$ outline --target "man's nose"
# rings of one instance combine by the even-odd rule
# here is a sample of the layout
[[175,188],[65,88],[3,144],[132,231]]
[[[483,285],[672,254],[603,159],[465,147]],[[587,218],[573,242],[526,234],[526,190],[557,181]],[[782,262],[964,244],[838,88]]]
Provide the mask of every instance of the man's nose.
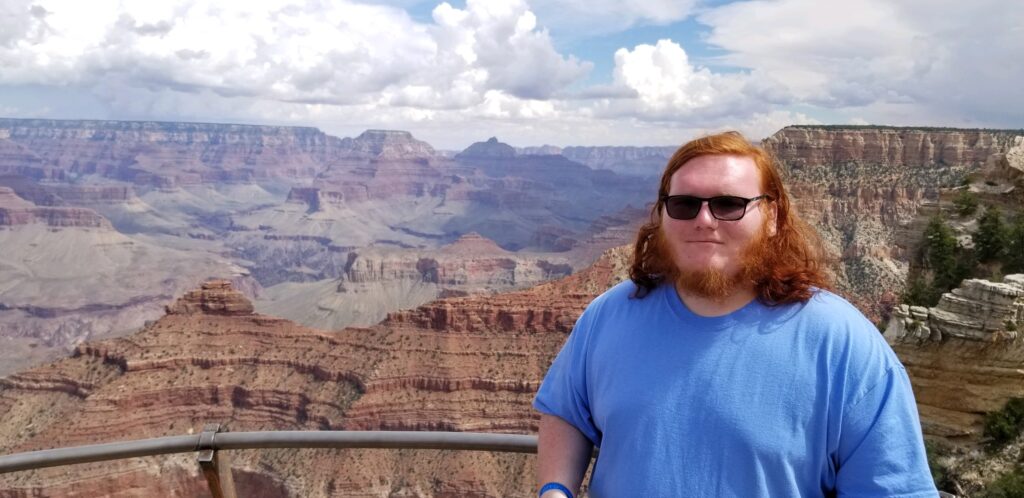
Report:
[[694,223],[699,227],[706,227],[713,228],[717,226],[718,220],[713,215],[708,201],[702,201],[696,217],[694,219]]

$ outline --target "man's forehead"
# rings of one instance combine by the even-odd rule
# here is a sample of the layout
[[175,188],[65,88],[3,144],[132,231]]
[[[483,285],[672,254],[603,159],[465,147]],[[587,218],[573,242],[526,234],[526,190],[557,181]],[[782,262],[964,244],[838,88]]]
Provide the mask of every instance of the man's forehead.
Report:
[[706,187],[719,186],[723,188],[733,188],[746,189],[750,187],[760,188],[761,176],[754,159],[746,156],[724,155],[707,155],[698,157],[686,162],[676,171],[672,175],[669,183],[671,187]]

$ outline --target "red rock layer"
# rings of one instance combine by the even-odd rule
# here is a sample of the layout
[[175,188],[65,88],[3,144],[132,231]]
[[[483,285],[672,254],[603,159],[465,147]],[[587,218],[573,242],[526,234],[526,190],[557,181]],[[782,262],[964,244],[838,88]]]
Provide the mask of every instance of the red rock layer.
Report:
[[[206,284],[169,307],[172,312],[132,337],[81,344],[73,357],[4,378],[0,387],[0,452],[9,453],[42,448],[181,434],[218,421],[234,430],[305,429],[441,430],[534,433],[537,419],[530,405],[533,394],[576,317],[594,295],[622,278],[624,250],[613,251],[588,271],[539,288],[497,296],[445,300],[408,312],[395,314],[379,326],[325,333],[278,319],[244,312],[224,314],[226,310],[245,310],[239,294],[220,282]],[[292,496],[533,496],[533,456],[494,453],[402,450],[264,450],[231,453],[239,480]],[[197,493],[195,464],[182,457],[151,458],[145,466],[129,461],[0,475],[0,496],[98,496],[122,484],[119,496],[170,496]]]
[[245,315],[253,314],[254,309],[251,303],[241,292],[234,290],[230,281],[222,280],[214,280],[203,283],[198,290],[190,291],[174,303],[167,306],[166,311],[168,315],[181,314]]

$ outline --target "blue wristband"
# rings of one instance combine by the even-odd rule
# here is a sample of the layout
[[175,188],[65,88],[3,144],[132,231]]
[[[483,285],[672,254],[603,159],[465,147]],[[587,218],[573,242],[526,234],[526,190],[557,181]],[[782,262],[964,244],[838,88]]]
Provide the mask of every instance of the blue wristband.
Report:
[[558,490],[562,492],[569,498],[574,498],[573,495],[568,488],[560,483],[556,482],[549,482],[542,486],[539,492],[538,497],[542,496],[544,493],[550,490]]

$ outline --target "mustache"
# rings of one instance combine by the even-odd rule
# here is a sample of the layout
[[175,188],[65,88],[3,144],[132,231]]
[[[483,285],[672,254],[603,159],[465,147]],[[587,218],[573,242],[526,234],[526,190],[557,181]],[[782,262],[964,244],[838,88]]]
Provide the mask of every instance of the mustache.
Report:
[[[738,288],[745,285],[754,286],[770,277],[773,265],[773,255],[776,254],[775,238],[768,235],[770,221],[766,218],[755,237],[741,250],[739,270],[733,275],[727,275],[722,270],[710,268],[695,270],[681,270],[673,262],[665,273],[679,288],[703,298],[720,301],[728,297]],[[671,261],[665,237],[658,237],[656,247],[664,261]]]

